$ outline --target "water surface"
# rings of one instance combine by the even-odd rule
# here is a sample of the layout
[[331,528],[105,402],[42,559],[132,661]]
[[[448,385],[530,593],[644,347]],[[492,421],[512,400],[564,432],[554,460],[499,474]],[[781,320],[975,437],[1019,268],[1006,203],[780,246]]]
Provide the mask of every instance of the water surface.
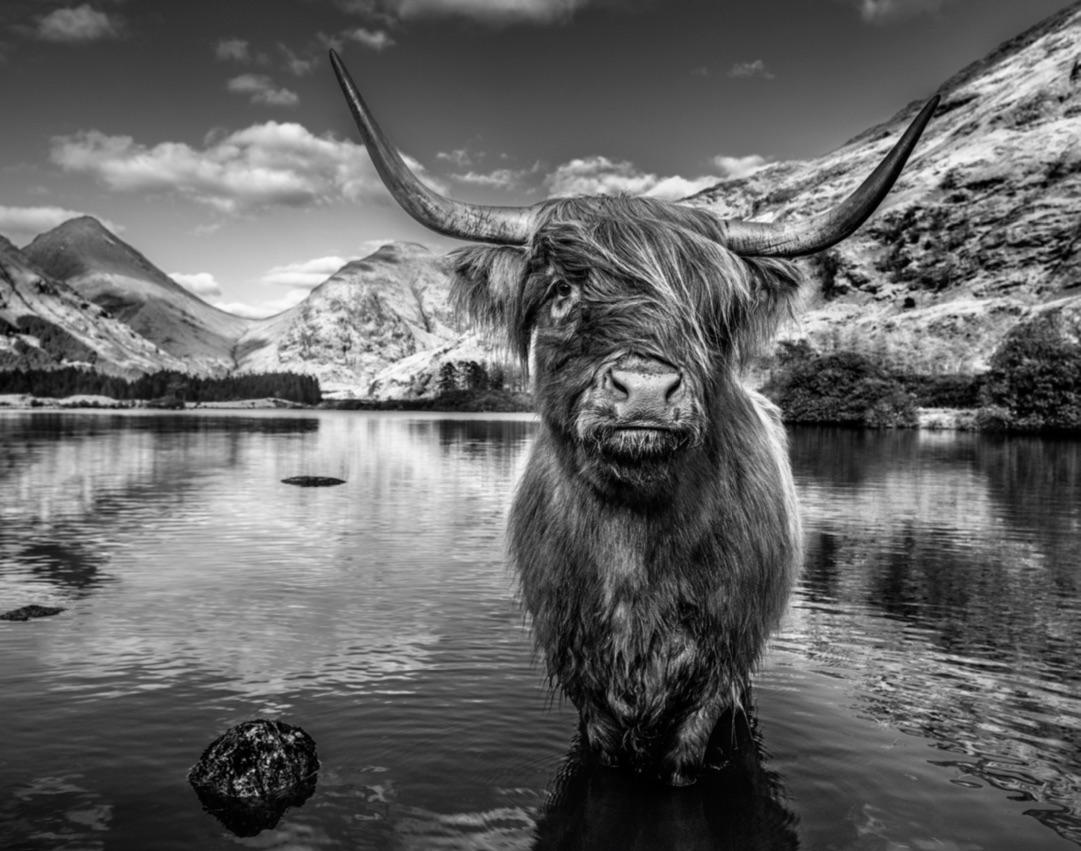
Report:
[[[0,612],[32,603],[67,607],[57,617],[0,625],[0,849],[426,848],[1055,849],[1081,845],[1081,443],[936,434],[802,429],[792,433],[792,455],[805,516],[807,558],[799,590],[754,684],[756,709],[741,760],[689,790],[668,791],[583,765],[574,757],[575,713],[549,695],[503,561],[504,514],[536,424],[529,418],[311,412],[186,412],[180,413],[0,412]],[[313,798],[255,837],[237,838],[201,808],[184,775],[208,743],[230,726],[256,716],[299,724],[317,740],[322,766]],[[334,488],[293,488],[279,481],[300,474],[346,479]]]

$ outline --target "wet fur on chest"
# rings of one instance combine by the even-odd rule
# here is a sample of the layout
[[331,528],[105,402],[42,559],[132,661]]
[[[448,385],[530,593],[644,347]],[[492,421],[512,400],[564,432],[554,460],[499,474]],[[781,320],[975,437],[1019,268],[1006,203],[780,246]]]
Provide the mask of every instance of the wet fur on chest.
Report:
[[618,760],[639,764],[659,761],[686,720],[705,707],[729,706],[745,685],[768,634],[780,617],[798,559],[798,528],[787,468],[773,446],[745,447],[688,467],[682,490],[668,504],[639,509],[602,499],[581,479],[564,474],[553,436],[542,433],[518,492],[511,517],[511,553],[519,573],[524,604],[533,618],[534,634],[550,676],[579,709],[593,746]]

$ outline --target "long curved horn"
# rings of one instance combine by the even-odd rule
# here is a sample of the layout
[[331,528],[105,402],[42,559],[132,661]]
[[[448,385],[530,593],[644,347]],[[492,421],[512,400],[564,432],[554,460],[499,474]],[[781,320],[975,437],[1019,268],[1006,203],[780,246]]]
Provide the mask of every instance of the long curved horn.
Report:
[[839,242],[856,230],[874,211],[887,194],[899,175],[937,106],[940,98],[936,95],[926,103],[900,139],[872,173],[851,195],[834,208],[807,221],[794,223],[774,223],[727,220],[726,246],[734,253],[747,256],[794,257],[818,252]]
[[451,200],[433,191],[421,183],[408,167],[395,147],[390,144],[374,119],[337,53],[331,49],[330,60],[372,161],[387,188],[404,210],[425,226],[442,234],[462,239],[507,244],[524,244],[531,238],[535,207],[515,207],[487,206]]

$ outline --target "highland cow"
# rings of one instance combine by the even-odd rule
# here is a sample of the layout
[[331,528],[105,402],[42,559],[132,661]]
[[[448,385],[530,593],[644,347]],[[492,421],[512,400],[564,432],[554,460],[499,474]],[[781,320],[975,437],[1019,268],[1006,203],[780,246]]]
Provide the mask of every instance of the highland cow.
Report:
[[692,784],[702,769],[710,734],[723,711],[737,708],[769,635],[781,617],[800,565],[800,523],[783,429],[775,406],[740,383],[742,367],[791,309],[801,278],[790,258],[820,251],[852,233],[886,196],[936,107],[931,100],[867,180],[837,207],[800,224],[726,221],[708,210],[641,197],[561,198],[522,208],[481,206],[444,198],[419,182],[380,130],[338,58],[330,58],[376,168],[398,202],[423,224],[443,234],[487,244],[455,251],[453,295],[466,314],[482,326],[506,335],[514,352],[531,367],[541,426],[509,517],[510,552],[549,677],[577,707],[588,746],[604,763],[654,775],[672,785]]

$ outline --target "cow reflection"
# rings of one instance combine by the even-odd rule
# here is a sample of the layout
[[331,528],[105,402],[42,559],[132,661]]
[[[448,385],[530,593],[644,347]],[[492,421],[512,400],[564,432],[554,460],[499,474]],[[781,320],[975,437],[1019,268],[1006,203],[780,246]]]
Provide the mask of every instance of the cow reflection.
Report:
[[577,736],[556,780],[537,827],[534,851],[582,851],[598,849],[696,851],[757,851],[791,851],[799,847],[795,816],[785,805],[779,778],[765,767],[765,754],[754,718],[741,712],[725,714],[715,728],[709,750],[714,768],[704,771],[695,786],[674,789],[653,780],[601,766],[582,745],[582,735]]

